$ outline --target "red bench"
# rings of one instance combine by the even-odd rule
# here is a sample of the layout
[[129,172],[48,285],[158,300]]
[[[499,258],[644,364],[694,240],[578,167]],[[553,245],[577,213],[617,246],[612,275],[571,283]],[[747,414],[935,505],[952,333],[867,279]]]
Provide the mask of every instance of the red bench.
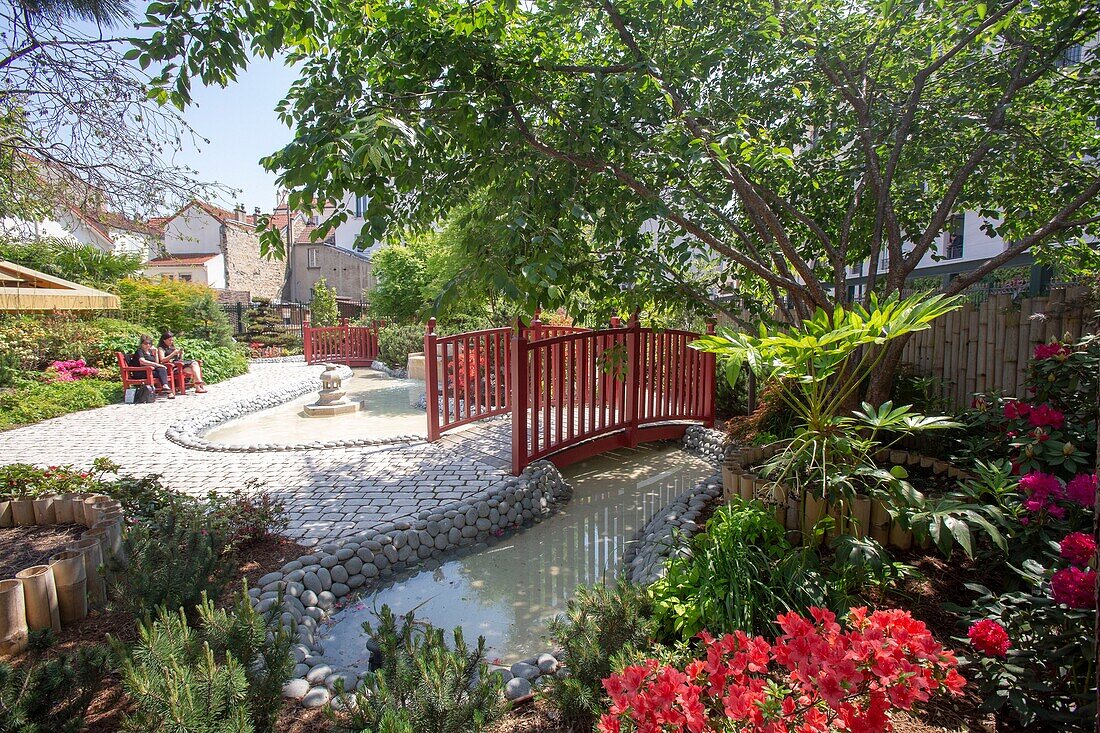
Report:
[[[182,362],[171,362],[166,365],[169,370],[176,393],[184,396],[188,387],[193,385],[193,380],[191,375]],[[201,360],[192,360],[196,363],[201,367],[202,363]]]
[[136,366],[132,366],[128,364],[125,356],[122,352],[116,352],[119,365],[122,383],[124,388],[147,385],[156,388],[156,384],[154,376],[154,368],[146,365]]

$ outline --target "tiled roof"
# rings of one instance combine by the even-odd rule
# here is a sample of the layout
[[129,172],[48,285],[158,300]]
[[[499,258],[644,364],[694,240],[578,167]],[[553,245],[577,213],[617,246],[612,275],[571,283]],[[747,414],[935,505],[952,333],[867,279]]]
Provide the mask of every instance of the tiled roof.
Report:
[[218,256],[217,254],[205,253],[182,253],[165,255],[149,260],[145,265],[154,267],[167,266],[196,265],[204,263]]

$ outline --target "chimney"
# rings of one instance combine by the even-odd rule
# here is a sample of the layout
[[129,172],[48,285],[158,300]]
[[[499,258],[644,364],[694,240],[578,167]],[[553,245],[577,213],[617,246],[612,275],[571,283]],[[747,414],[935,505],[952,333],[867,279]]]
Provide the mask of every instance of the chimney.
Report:
[[247,217],[245,208],[242,203],[237,203],[234,212],[234,219],[239,222],[247,222]]
[[260,207],[256,206],[255,208],[254,206],[254,217],[258,217],[257,218],[261,215],[261,211]]

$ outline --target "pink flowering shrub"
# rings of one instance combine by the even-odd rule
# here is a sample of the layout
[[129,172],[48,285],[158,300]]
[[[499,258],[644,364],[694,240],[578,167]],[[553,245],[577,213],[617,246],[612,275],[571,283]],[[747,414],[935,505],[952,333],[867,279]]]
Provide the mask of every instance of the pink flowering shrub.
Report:
[[1095,559],[1097,548],[1096,542],[1092,535],[1081,532],[1074,532],[1066,536],[1059,544],[1060,556],[1069,561],[1072,565],[1082,568],[1088,567]]
[[1071,566],[1056,571],[1051,578],[1051,590],[1054,601],[1074,609],[1092,609],[1096,607],[1095,595],[1097,576],[1095,571]]
[[88,378],[93,378],[99,376],[99,370],[93,367],[88,366],[83,359],[62,361],[53,361],[46,371],[48,381],[63,382],[73,382]]
[[610,710],[601,718],[598,729],[602,733],[682,731],[705,733],[729,730],[813,733],[839,729],[869,733],[891,730],[890,711],[907,709],[941,691],[959,695],[966,682],[958,672],[956,656],[936,642],[924,624],[905,611],[852,609],[845,630],[826,609],[810,608],[811,619],[789,612],[776,619],[782,633],[773,643],[738,631],[715,639],[705,632],[699,635],[705,646],[705,657],[688,663],[683,670],[650,659],[603,680],[611,701]]

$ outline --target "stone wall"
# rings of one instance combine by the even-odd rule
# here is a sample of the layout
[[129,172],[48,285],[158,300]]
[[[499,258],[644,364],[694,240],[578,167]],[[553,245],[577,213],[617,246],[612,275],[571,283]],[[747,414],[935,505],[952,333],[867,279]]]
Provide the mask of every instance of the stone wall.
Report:
[[[339,299],[364,300],[364,293],[376,286],[369,259],[364,255],[342,249],[330,244],[319,242],[310,244],[297,244],[293,246],[289,255],[290,273],[285,297],[288,301],[305,303],[310,302],[311,290],[319,278],[324,277],[328,286],[334,288]],[[316,267],[309,267],[309,250],[316,251]]]
[[278,298],[282,296],[286,280],[286,264],[281,261],[261,257],[259,236],[246,225],[229,224],[222,227],[223,249],[225,257],[227,288],[239,291],[248,291],[252,298]]

